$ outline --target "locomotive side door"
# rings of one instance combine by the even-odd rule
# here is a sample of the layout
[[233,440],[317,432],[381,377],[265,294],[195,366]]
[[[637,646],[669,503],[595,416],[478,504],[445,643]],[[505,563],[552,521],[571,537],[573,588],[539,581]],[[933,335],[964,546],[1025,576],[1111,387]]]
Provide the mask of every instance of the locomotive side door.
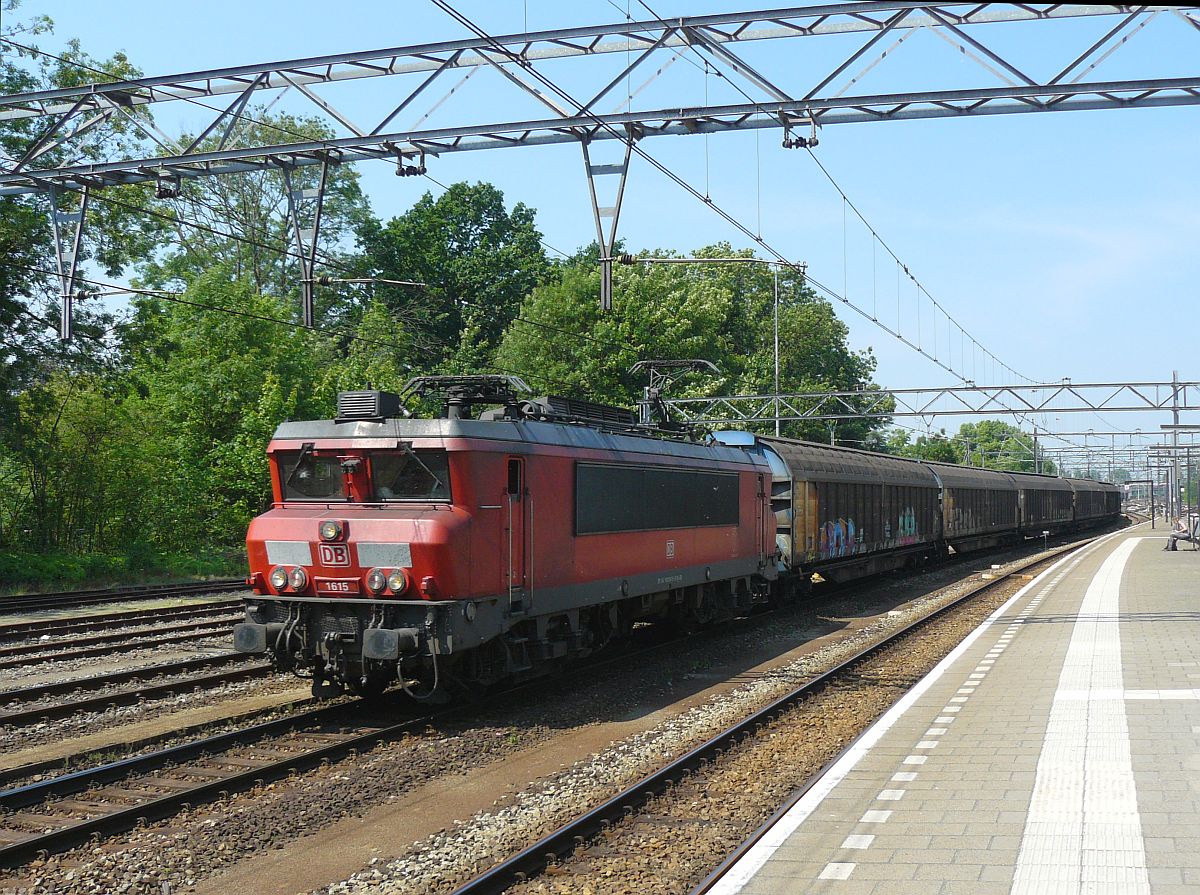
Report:
[[525,460],[520,457],[508,457],[506,464],[506,486],[505,490],[506,524],[504,549],[506,557],[505,582],[508,593],[509,608],[513,611],[528,610],[527,583],[527,546],[529,502],[525,479]]

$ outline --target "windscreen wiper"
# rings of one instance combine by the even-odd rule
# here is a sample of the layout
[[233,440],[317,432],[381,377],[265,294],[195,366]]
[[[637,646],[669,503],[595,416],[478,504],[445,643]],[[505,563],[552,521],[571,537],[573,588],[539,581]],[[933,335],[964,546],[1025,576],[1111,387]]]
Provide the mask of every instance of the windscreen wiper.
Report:
[[410,457],[433,479],[436,484],[445,494],[449,494],[449,490],[436,474],[425,464],[412,448],[411,443],[400,441],[399,446],[406,455]]
[[302,443],[302,447],[298,458],[285,480],[285,485],[290,486],[293,478],[300,467],[312,452],[315,444],[311,442]]

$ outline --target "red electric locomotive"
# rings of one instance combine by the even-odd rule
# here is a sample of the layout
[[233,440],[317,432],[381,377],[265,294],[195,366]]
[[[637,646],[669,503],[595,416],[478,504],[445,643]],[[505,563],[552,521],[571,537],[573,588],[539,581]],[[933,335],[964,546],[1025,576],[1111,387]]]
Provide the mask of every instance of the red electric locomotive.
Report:
[[[478,377],[424,377],[409,384],[409,391],[443,398],[441,419],[407,419],[398,395],[374,391],[342,393],[336,420],[283,423],[269,445],[274,499],[272,508],[252,522],[247,537],[253,596],[235,633],[235,647],[246,653],[271,653],[279,667],[309,670],[317,691],[346,686],[360,693],[379,691],[397,680],[412,696],[425,697],[454,685],[476,691],[502,678],[538,673],[599,648],[640,619],[669,618],[696,625],[735,614],[766,598],[779,569],[775,519],[770,507],[771,470],[765,458],[737,447],[692,441],[641,426],[630,412],[561,398],[524,399],[518,395],[519,379]],[[471,419],[472,407],[494,407]]]

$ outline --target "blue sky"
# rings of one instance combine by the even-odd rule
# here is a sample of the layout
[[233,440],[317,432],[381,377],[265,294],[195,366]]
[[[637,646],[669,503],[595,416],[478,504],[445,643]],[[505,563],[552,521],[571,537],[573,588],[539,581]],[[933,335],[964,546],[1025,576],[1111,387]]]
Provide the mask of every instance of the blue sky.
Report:
[[[1035,380],[1107,381],[1199,377],[1197,307],[1200,108],[1023,115],[826,127],[816,153],[855,203],[938,301],[1000,359]],[[56,20],[56,33],[41,40],[48,50],[75,36],[97,57],[122,49],[147,75],[468,36],[462,28],[425,0],[344,3],[207,1],[203,6],[146,0],[24,1],[18,15],[46,14]],[[779,131],[649,140],[643,147],[750,226],[792,259],[807,261],[814,276],[896,324],[895,272],[860,223],[843,224],[843,202],[804,152],[781,149]],[[429,169],[440,181],[491,180],[508,198],[534,206],[547,243],[569,252],[594,237],[579,151],[563,146],[466,154],[431,160]],[[619,230],[631,248],[664,247],[685,251],[723,238],[744,246],[747,240],[668,180],[635,159]],[[852,93],[999,84],[933,34],[918,33],[853,88]],[[998,27],[973,32],[1038,77],[1053,73],[1116,22],[1109,18]],[[1104,63],[1088,79],[1193,75],[1200,33],[1164,15]],[[627,0],[462,2],[457,7],[492,33],[606,22],[621,19]],[[864,37],[749,44],[740,53],[793,92],[802,94]],[[872,348],[879,360],[877,382],[896,387],[952,384],[948,374],[856,315],[845,313],[854,348]],[[429,122],[464,123],[543,114],[486,71],[472,78]],[[681,105],[742,99],[687,56],[638,99],[646,106]],[[400,213],[431,183],[395,177],[380,161],[359,166],[375,211],[385,217]],[[323,94],[364,123],[391,98],[386,81],[332,87]],[[580,93],[625,60],[613,57],[592,68],[589,61],[546,63],[542,71]],[[1075,415],[1044,421],[1061,430],[1155,429],[1161,418]],[[750,4],[660,0],[649,3],[662,17],[751,8]],[[177,105],[155,111],[167,132],[203,127],[203,109]],[[1013,379],[989,370],[969,352],[963,361],[981,383]],[[917,337],[911,286],[902,295],[904,332]],[[927,304],[922,316],[922,343],[931,348]],[[946,355],[944,323],[938,355]]]

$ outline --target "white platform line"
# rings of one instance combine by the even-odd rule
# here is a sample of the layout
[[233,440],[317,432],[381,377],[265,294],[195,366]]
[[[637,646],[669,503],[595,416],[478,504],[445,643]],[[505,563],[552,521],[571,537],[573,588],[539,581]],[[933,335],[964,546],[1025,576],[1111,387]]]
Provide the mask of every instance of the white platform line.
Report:
[[[1123,692],[1120,629],[1117,619],[1122,574],[1129,557],[1142,538],[1131,538],[1118,545],[1105,560],[1089,584],[1080,607],[1053,702],[1011,890],[1012,895],[1052,892],[1071,895],[1094,891],[1115,872],[1121,872],[1121,895],[1149,895],[1150,889],[1131,758],[1128,723],[1123,700],[1110,695]],[[1100,694],[1100,699],[1079,699],[1079,694]]]
[[[1025,585],[987,618],[863,734],[802,798],[791,807],[710,890],[711,895],[733,895],[739,893],[779,848],[888,731],[992,625],[1035,588],[1044,584],[1051,574],[1067,563],[1078,564],[1086,555],[1122,532],[1116,532],[1099,539],[1089,546],[1065,555]],[[940,710],[943,715],[960,711],[958,706],[948,706]],[[908,756],[906,763],[925,756]]]

